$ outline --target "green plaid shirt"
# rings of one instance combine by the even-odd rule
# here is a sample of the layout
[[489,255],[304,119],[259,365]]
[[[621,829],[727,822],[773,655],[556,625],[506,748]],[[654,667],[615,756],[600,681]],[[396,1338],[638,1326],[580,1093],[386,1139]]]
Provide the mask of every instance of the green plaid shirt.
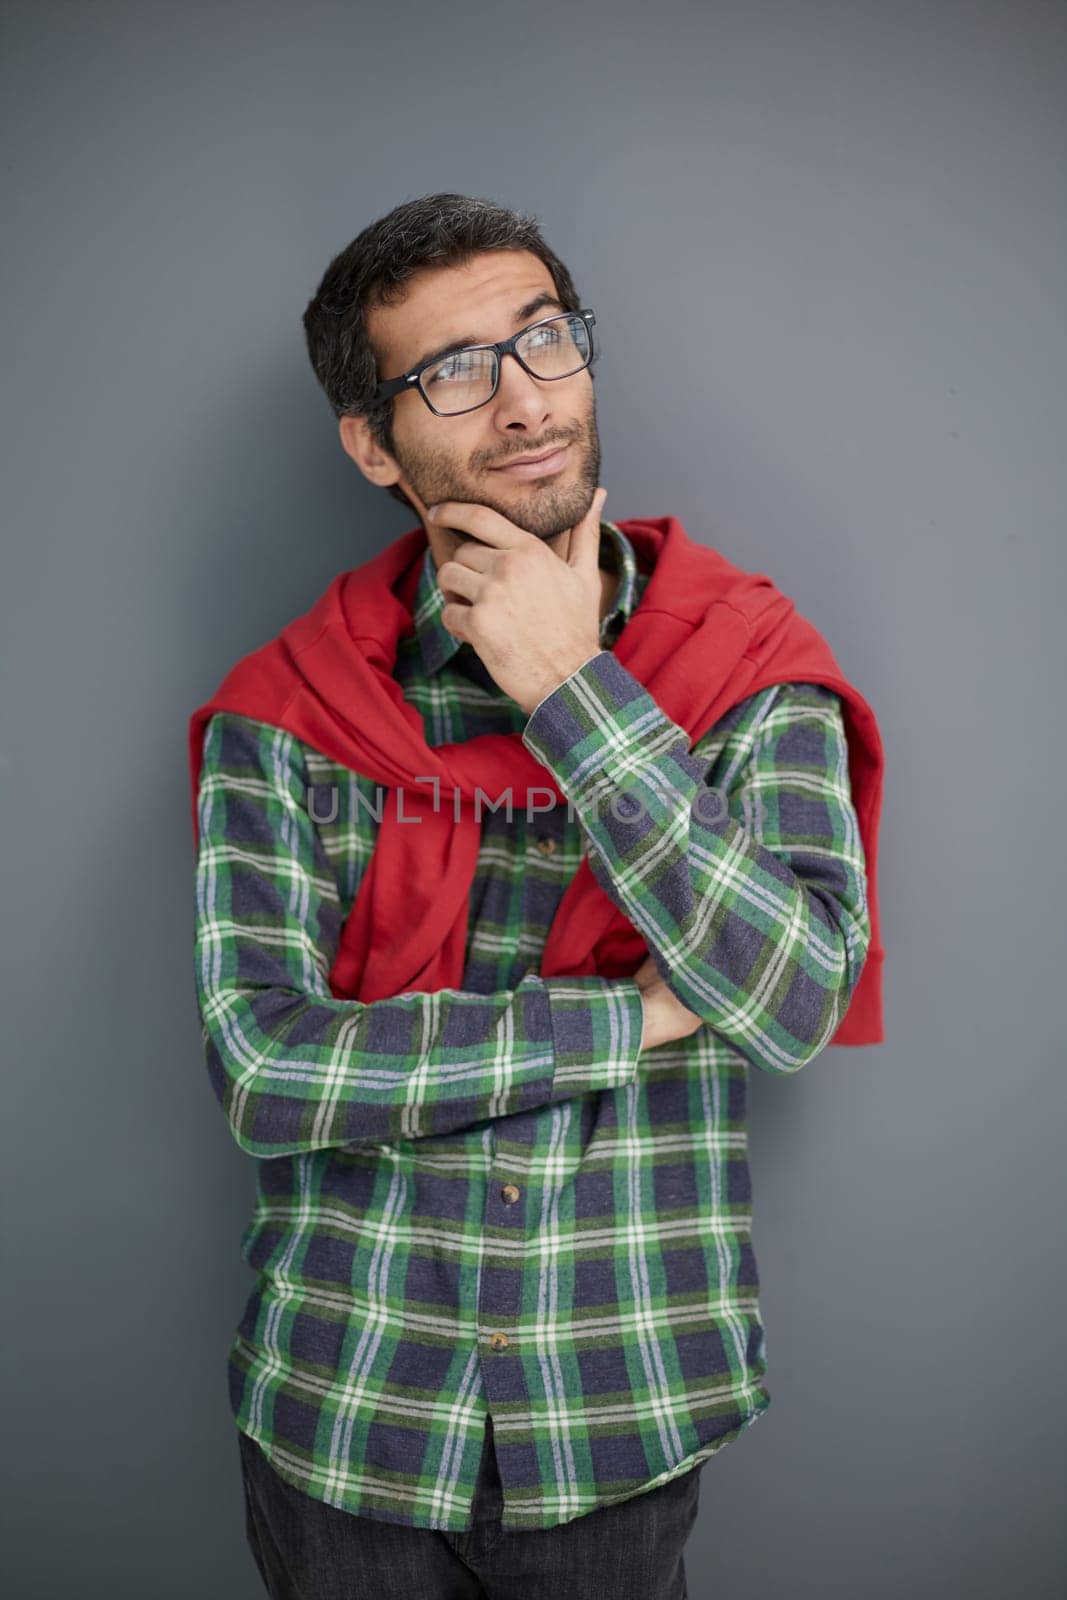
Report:
[[[601,524],[601,564],[622,571],[615,608],[602,622],[601,649],[526,716],[439,618],[443,602],[429,550],[395,672],[434,744],[517,730],[567,798],[541,813],[486,811],[471,904],[463,987],[363,1003],[334,999],[327,983],[343,924],[375,845],[378,787],[277,728],[220,712],[208,724],[198,802],[195,975],[208,1075],[239,1147],[256,1159],[257,1199],[240,1251],[257,1276],[227,1358],[232,1415],[290,1485],[339,1509],[408,1526],[466,1530],[489,1414],[509,1529],[545,1529],[659,1486],[721,1450],[769,1407],[747,1157],[748,1069],[790,1075],[825,1048],[862,972],[870,935],[864,864],[838,696],[816,684],[775,685],[738,704],[694,746],[611,650],[647,582],[621,529]],[[541,951],[556,908],[585,851],[598,880],[644,937],[677,997],[704,1021],[695,1034],[642,1053],[643,1000],[633,979],[539,977]]]

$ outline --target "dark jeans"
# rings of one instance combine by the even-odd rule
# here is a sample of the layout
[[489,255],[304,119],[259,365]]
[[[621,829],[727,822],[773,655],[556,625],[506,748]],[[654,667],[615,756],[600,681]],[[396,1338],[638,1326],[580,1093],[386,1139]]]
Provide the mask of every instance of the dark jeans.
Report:
[[489,1421],[469,1531],[451,1532],[409,1527],[350,1514],[294,1489],[278,1476],[255,1441],[238,1429],[247,1518],[247,1539],[271,1600],[504,1600],[685,1600],[688,1594],[682,1551],[696,1518],[702,1464],[658,1488],[549,1529],[504,1531],[498,1522],[503,1499]]

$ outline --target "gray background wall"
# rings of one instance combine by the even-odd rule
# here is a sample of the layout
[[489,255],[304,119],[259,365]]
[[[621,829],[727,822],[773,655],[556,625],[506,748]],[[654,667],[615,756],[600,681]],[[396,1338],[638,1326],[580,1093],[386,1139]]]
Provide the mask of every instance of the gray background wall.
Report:
[[707,1468],[688,1560],[691,1596],[1053,1595],[1062,1583],[1063,1428],[1063,774],[1064,196],[1065,11],[1056,5],[805,3],[436,6],[401,2],[385,9],[323,5],[6,4],[2,40],[5,407],[2,426],[4,895],[6,1592],[14,1596],[255,1597],[223,1358],[251,1280],[237,1253],[254,1179],[212,1096],[200,1050],[192,980],[192,860],[185,721],[229,666],[413,521],[346,461],[302,348],[299,314],[332,252],[401,199],[451,187],[534,211],[597,312],[604,351],[597,378],[608,517],[676,514],[692,534],[775,580],[820,627],[879,716],[889,758],[881,853],[888,1043],[870,1050],[830,1049],[793,1081],[752,1075],[753,1176],[773,1410]]

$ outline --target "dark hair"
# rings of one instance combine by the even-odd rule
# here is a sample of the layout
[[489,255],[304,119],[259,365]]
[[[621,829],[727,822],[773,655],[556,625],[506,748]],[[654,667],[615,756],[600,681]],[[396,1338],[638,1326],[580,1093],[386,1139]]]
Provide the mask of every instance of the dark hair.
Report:
[[[404,202],[365,229],[331,261],[302,317],[310,362],[336,416],[365,414],[373,439],[393,455],[393,399],[371,404],[369,398],[379,380],[376,355],[368,335],[365,312],[370,308],[402,302],[408,280],[422,269],[465,264],[473,254],[493,250],[526,250],[538,257],[550,271],[558,299],[567,311],[577,311],[581,305],[569,271],[545,242],[534,216],[508,209],[489,200],[452,193],[439,193]],[[388,485],[390,496],[415,509],[398,485]]]

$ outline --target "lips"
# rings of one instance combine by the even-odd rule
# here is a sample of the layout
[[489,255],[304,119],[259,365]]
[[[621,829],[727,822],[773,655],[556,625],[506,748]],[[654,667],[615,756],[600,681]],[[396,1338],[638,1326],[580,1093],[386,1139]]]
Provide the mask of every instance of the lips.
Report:
[[554,448],[533,460],[527,459],[509,463],[503,463],[494,470],[520,477],[535,477],[560,470],[565,462],[569,447],[566,443]]

